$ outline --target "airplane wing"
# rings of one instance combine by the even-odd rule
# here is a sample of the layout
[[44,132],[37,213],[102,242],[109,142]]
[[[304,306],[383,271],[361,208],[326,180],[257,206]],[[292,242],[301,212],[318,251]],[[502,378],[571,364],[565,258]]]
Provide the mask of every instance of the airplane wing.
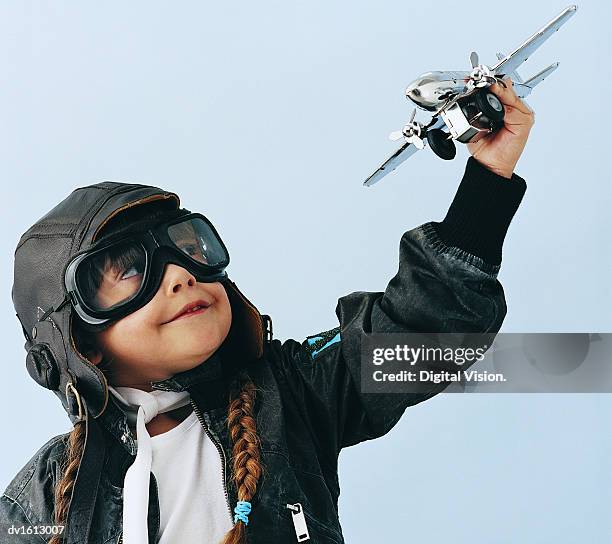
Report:
[[513,88],[518,96],[518,97],[522,99],[529,95],[533,88],[540,83],[549,75],[556,70],[559,65],[559,62],[555,62],[549,66],[527,80],[523,82],[519,83],[513,82]]
[[531,88],[535,87],[538,83],[542,82],[545,78],[558,68],[560,62],[555,62],[535,75],[530,78],[524,82],[524,86],[525,85]]
[[572,5],[567,8],[545,26],[528,39],[514,51],[508,55],[492,68],[493,73],[497,75],[505,75],[515,71],[520,65],[528,59],[530,55],[534,52],[553,34],[572,16],[574,15],[577,9],[577,5]]
[[407,141],[373,173],[365,181],[363,185],[370,186],[379,181],[388,173],[393,171],[398,166],[414,154],[419,149]]
[[[513,83],[523,83],[523,80],[516,70],[511,72],[504,74],[512,79]],[[502,53],[498,52],[496,55],[498,60],[504,60],[506,57],[506,55]]]
[[528,86],[523,83],[519,83],[513,82],[513,89],[517,95],[518,97],[522,99],[526,97],[531,93],[532,89],[533,88]]

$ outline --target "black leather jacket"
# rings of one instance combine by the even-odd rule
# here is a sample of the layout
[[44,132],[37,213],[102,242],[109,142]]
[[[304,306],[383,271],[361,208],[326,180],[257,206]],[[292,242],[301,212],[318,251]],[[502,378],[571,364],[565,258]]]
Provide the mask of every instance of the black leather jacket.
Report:
[[[301,342],[272,340],[265,344],[264,357],[246,367],[257,388],[256,423],[261,445],[263,469],[247,527],[248,541],[253,544],[297,542],[289,505],[301,503],[312,543],[344,543],[338,516],[338,455],[342,448],[385,435],[398,421],[406,409],[440,392],[447,384],[432,384],[431,390],[416,394],[371,394],[361,392],[360,340],[363,332],[498,332],[506,313],[505,296],[498,277],[503,237],[526,189],[524,180],[515,174],[511,180],[500,178],[470,158],[461,185],[444,221],[427,223],[404,233],[400,243],[399,270],[383,292],[355,292],[340,298],[337,304],[338,327],[312,336]],[[0,503],[0,540],[4,543],[42,543],[49,539],[36,534],[9,534],[9,529],[53,524],[53,492],[67,435],[59,435],[46,442],[7,486]],[[119,543],[122,531],[122,484],[125,472],[135,457],[136,447],[124,414],[112,399],[102,417],[109,443],[89,544]],[[217,447],[225,463],[224,476],[228,499],[228,517],[238,498],[230,474],[230,442],[226,426],[227,403],[216,397],[205,364],[162,382],[155,382],[155,387],[170,390],[189,390],[197,417]],[[150,542],[156,542],[159,528],[159,507],[155,477],[151,475],[149,519]]]

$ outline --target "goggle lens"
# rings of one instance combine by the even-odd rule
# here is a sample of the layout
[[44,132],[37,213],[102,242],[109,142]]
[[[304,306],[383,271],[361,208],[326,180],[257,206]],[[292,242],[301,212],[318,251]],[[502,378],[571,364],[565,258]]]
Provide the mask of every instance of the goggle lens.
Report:
[[226,258],[225,253],[216,236],[206,222],[200,218],[192,218],[192,219],[171,225],[167,229],[167,233],[170,239],[178,249],[197,262],[211,266],[218,266],[224,263]]
[[78,266],[75,278],[77,287],[81,295],[90,307],[96,310],[108,310],[127,302],[137,294],[143,284],[145,275],[146,255],[142,246],[133,242],[124,242],[94,254],[84,259]]

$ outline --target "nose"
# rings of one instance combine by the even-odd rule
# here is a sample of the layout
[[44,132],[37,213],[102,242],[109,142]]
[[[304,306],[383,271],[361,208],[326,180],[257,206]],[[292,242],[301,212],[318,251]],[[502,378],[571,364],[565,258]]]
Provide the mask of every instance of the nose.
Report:
[[168,296],[178,293],[183,289],[187,287],[194,287],[197,282],[196,278],[187,270],[180,266],[171,263],[167,263],[162,281],[162,285],[164,290]]

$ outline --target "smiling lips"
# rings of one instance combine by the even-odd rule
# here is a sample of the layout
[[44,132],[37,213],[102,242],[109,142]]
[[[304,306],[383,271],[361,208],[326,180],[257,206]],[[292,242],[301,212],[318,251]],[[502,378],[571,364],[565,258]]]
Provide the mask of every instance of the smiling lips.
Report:
[[169,322],[195,315],[203,313],[211,305],[203,300],[196,300],[184,306]]

